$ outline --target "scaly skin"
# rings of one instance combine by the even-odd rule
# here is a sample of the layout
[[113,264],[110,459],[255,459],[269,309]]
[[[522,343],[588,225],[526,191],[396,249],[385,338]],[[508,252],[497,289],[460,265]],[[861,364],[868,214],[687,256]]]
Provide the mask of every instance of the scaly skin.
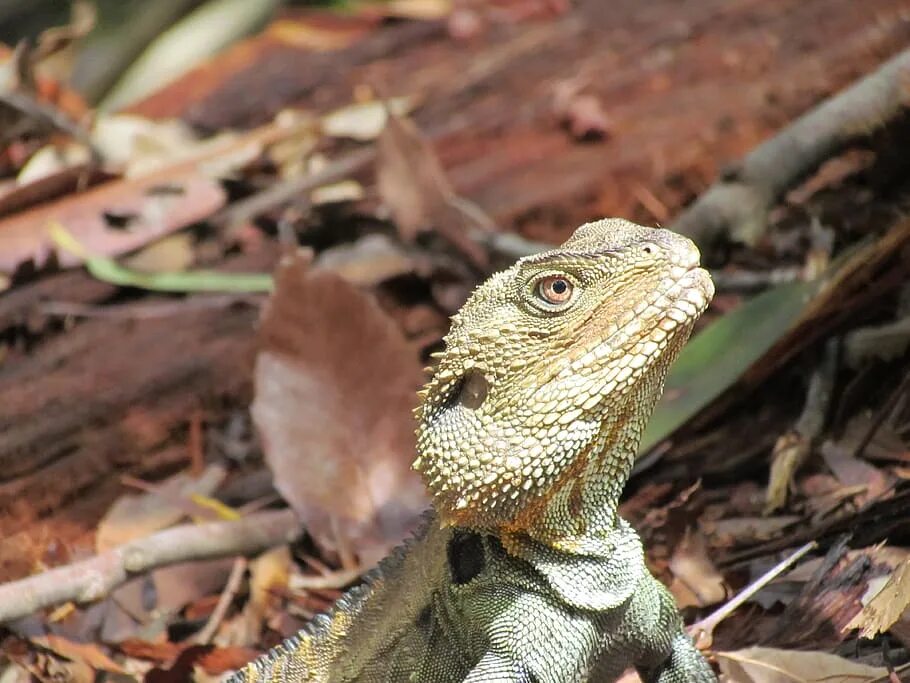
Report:
[[651,682],[715,681],[713,672],[685,635],[671,595],[647,572],[639,537],[615,512],[645,425],[662,390],[666,373],[714,293],[709,275],[698,267],[699,252],[687,238],[613,219],[584,225],[564,245],[525,259],[481,284],[456,316],[418,412],[418,455],[415,465],[432,493],[434,510],[419,536],[397,551],[312,627],[239,673],[234,683],[312,681],[469,681],[564,682],[613,680],[631,663]]

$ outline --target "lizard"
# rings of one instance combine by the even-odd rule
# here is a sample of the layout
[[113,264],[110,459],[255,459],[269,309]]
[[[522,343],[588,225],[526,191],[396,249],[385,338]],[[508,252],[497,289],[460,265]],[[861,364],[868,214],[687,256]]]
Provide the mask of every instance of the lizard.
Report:
[[454,317],[417,408],[417,455],[414,465],[431,493],[432,505],[419,531],[303,630],[236,673],[230,683],[450,681],[548,683],[615,680],[631,664],[648,683],[715,682],[713,670],[687,636],[671,593],[647,570],[640,536],[617,513],[618,500],[630,474],[645,425],[662,391],[667,372],[714,293],[711,277],[699,264],[699,251],[689,239],[668,230],[643,227],[621,219],[605,219],[580,226],[561,247],[523,258],[479,285]]

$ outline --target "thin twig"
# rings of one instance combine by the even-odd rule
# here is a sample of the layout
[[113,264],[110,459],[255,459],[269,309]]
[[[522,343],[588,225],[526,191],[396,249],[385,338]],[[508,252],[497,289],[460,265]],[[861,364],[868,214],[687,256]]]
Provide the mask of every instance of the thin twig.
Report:
[[21,618],[42,609],[67,602],[86,603],[101,599],[135,575],[177,563],[257,554],[272,547],[295,541],[301,533],[300,522],[294,512],[287,509],[256,514],[234,521],[178,526],[125,544],[94,557],[50,570],[34,576],[0,585],[0,624]]
[[210,643],[215,634],[240,587],[247,565],[247,560],[243,557],[238,557],[234,561],[230,575],[217,603],[206,624],[195,637],[195,642],[202,645],[206,645]]
[[11,90],[6,92],[0,92],[0,102],[15,110],[29,119],[49,128],[65,133],[87,148],[90,154],[94,165],[100,165],[102,157],[96,146],[92,142],[89,134],[85,128],[61,110],[49,104],[44,103],[30,94],[20,90]]
[[691,634],[696,634],[699,639],[705,638],[712,639],[715,627],[730,615],[750,598],[774,579],[787,570],[806,554],[818,546],[814,540],[801,547],[791,555],[776,565],[758,579],[747,586],[723,606],[705,618],[691,625],[688,630]]
[[340,589],[349,585],[358,579],[363,574],[363,568],[358,566],[347,569],[343,569],[325,574],[317,575],[295,576],[289,580],[289,588],[295,591]]
[[264,190],[232,204],[211,220],[229,227],[242,224],[261,214],[271,211],[296,201],[306,201],[305,193],[317,188],[343,179],[363,169],[376,158],[376,151],[374,147],[365,147],[334,160],[318,172],[297,178],[292,178],[273,185]]

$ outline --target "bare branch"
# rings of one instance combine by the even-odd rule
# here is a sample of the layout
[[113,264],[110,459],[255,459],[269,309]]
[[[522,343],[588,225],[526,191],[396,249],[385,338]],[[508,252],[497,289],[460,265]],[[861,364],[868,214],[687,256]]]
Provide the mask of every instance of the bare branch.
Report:
[[254,555],[275,546],[294,541],[301,533],[300,522],[292,510],[261,512],[235,521],[178,526],[125,544],[89,559],[53,569],[34,576],[0,585],[0,624],[26,616],[38,610],[70,601],[84,603],[101,599],[133,576],[157,568],[177,563],[244,555]]
[[670,227],[691,237],[701,245],[707,245],[722,234],[750,245],[765,231],[768,210],[786,193],[818,168],[821,163],[858,141],[887,125],[910,106],[910,50],[904,50],[875,71],[801,116],[772,138],[757,147],[706,191],[674,221]]

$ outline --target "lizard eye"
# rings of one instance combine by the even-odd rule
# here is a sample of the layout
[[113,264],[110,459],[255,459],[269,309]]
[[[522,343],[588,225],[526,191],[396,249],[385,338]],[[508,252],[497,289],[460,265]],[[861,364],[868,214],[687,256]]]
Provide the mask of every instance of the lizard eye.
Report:
[[549,275],[539,280],[536,285],[535,290],[536,296],[542,301],[550,306],[560,307],[564,306],[572,300],[574,291],[574,285],[569,279],[561,275]]

